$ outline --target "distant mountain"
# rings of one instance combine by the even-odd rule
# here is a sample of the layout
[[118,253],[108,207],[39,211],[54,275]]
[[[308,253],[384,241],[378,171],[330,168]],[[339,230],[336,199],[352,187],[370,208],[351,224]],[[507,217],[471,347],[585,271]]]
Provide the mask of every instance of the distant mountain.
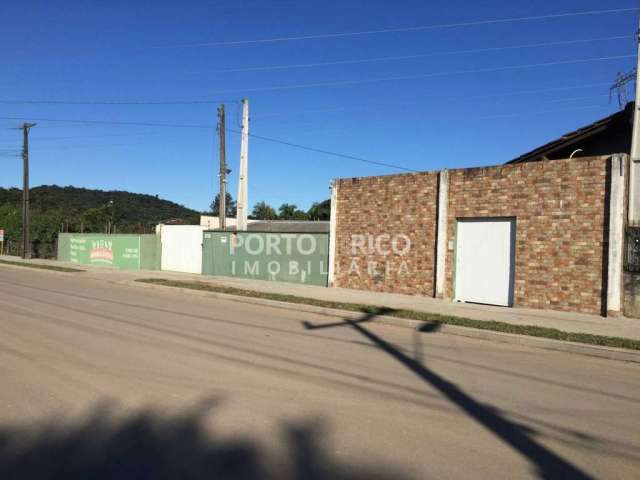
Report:
[[[30,192],[30,207],[35,211],[41,212],[56,211],[60,212],[71,221],[81,218],[88,210],[93,209],[102,211],[110,217],[112,213],[115,222],[121,225],[155,223],[170,219],[179,219],[189,223],[198,223],[199,212],[170,201],[162,199],[152,195],[133,193],[125,191],[107,191],[74,187],[70,186],[62,187],[55,185],[45,185],[32,188]],[[22,189],[12,188],[8,189],[0,188],[0,204],[10,204],[20,207],[22,196]]]

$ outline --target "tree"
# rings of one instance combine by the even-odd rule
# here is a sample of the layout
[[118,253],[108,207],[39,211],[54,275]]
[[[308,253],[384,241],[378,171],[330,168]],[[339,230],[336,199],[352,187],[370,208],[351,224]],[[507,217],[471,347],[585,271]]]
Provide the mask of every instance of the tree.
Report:
[[21,209],[10,203],[0,204],[0,228],[5,230],[4,249],[7,254],[19,255],[19,248],[22,232],[22,224]]
[[307,213],[298,209],[297,205],[293,204],[288,204],[284,203],[279,208],[279,219],[284,220],[308,220],[308,216]]
[[319,221],[326,221],[330,220],[331,203],[330,198],[326,200],[321,202],[314,202],[308,211],[307,214],[310,220]]
[[84,232],[91,233],[104,232],[107,224],[110,219],[110,216],[107,212],[105,207],[100,208],[89,208],[82,213],[81,220],[83,224]]
[[[168,219],[184,219],[198,217],[200,212],[190,209],[172,202],[160,199],[155,195],[139,194],[123,191],[114,191],[92,190],[68,186],[64,187],[52,185],[33,187],[30,192],[30,198],[31,208],[35,211],[63,210],[65,219],[69,221],[71,230],[71,221],[75,218],[79,225],[80,216],[87,210],[93,208],[101,208],[113,201],[113,213],[110,206],[106,208],[110,218],[118,227],[118,231],[122,231],[130,225],[137,229],[141,223],[148,225],[151,222],[155,223]],[[5,189],[0,187],[0,205],[9,203],[21,209],[21,189]],[[200,219],[196,218],[195,223],[199,223]],[[100,231],[105,231],[103,226]]]
[[[226,192],[226,203],[225,207],[227,217],[236,217],[237,210],[236,206],[236,202],[232,198],[230,193]],[[220,196],[218,193],[210,206],[210,209],[213,216],[219,216],[219,204]]]
[[261,201],[256,204],[253,209],[251,217],[258,220],[274,220],[278,218],[278,216],[275,210],[265,202]]

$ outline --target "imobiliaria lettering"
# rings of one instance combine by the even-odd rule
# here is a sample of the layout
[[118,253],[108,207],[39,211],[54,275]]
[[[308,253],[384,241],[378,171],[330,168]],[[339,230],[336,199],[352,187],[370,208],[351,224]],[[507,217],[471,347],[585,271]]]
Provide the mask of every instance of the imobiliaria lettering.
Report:
[[90,251],[90,261],[93,263],[104,263],[113,264],[113,251],[112,246],[113,242],[109,240],[93,240],[92,243],[92,247]]
[[304,257],[318,256],[318,246],[316,238],[310,234],[249,234],[239,236],[235,234],[231,236],[229,251],[232,256],[240,251],[250,256],[259,256],[264,258],[253,260],[244,260],[243,265],[237,265],[236,260],[232,260],[231,265],[232,275],[243,275],[251,277],[258,277],[266,272],[271,280],[277,280],[280,275],[286,275],[299,278],[300,282],[305,283],[311,274],[328,275],[326,261],[315,259],[315,261],[289,258],[293,255]]
[[[402,234],[385,234],[377,235],[351,234],[351,261],[348,268],[347,274],[353,276],[367,276],[375,278],[388,277],[392,275],[403,276],[410,273],[408,264],[405,257],[411,249],[411,241],[408,235]],[[340,264],[336,264],[336,273],[340,273],[343,269]]]

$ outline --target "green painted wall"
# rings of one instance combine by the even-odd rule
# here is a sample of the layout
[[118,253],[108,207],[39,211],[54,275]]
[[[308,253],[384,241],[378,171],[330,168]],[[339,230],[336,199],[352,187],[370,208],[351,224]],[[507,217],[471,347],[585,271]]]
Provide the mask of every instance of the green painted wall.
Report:
[[326,286],[328,282],[328,264],[329,238],[328,234],[308,233],[274,233],[205,231],[203,235],[203,274],[297,283]]
[[112,235],[102,234],[80,234],[60,233],[58,240],[58,260],[81,264],[104,266],[133,270],[158,270],[160,266],[160,241],[157,235],[116,234]]

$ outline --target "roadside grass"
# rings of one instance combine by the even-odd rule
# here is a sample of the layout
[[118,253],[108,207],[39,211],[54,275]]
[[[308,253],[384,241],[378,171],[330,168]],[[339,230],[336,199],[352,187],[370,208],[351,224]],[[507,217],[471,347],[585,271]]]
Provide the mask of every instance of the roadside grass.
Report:
[[198,282],[176,281],[156,278],[136,279],[136,282],[220,293],[239,296],[256,298],[335,309],[388,316],[425,322],[434,326],[449,325],[514,334],[601,346],[636,350],[640,350],[640,341],[626,338],[605,336],[582,333],[567,332],[562,330],[532,325],[520,325],[497,321],[488,321],[402,309],[392,309],[384,307],[350,303],[337,302],[277,293],[264,292],[209,284],[204,282]]
[[85,270],[77,269],[73,268],[50,265],[34,263],[26,262],[17,262],[4,260],[0,260],[0,264],[29,268],[41,269],[50,270],[69,273],[74,273],[85,272]]

